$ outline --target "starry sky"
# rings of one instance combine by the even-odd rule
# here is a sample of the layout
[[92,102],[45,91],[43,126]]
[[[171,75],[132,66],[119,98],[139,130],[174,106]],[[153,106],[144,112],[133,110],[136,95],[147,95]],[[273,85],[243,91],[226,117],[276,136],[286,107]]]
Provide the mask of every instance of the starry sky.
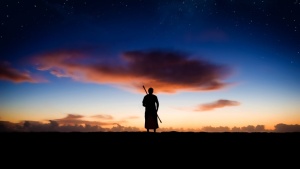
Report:
[[2,125],[19,125],[26,129],[44,130],[55,127],[65,131],[75,130],[86,131],[144,131],[144,109],[142,102],[145,92],[142,86],[154,88],[154,94],[158,96],[160,107],[158,113],[161,120],[158,131],[274,131],[281,131],[287,128],[299,127],[300,121],[300,1],[296,0],[172,0],[100,0],[1,0],[0,5],[0,46],[0,120]]

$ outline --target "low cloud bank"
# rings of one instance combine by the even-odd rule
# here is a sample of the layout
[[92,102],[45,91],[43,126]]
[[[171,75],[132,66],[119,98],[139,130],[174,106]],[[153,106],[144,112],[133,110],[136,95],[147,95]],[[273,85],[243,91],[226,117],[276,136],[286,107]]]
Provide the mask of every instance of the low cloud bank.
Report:
[[26,121],[18,123],[14,123],[6,121],[0,121],[0,132],[124,132],[122,131],[133,132],[139,131],[141,130],[135,127],[126,127],[119,124],[115,123],[113,127],[109,128],[106,128],[99,125],[82,124],[78,124],[70,125],[71,124],[63,125],[59,124],[59,122],[51,120],[50,119],[49,123],[43,123],[35,121]]
[[[141,132],[146,130],[135,127],[127,126],[123,126],[117,123],[115,123],[113,127],[109,128],[105,128],[99,125],[92,125],[88,124],[82,125],[74,124],[76,125],[61,125],[58,121],[49,120],[49,123],[43,123],[35,121],[26,121],[18,123],[14,123],[6,121],[0,121],[0,132]],[[160,128],[156,131],[161,132],[170,132],[174,131],[181,132],[277,132],[281,133],[288,132],[300,132],[300,125],[297,124],[291,125],[281,123],[274,126],[276,128],[273,130],[267,130],[264,125],[258,125],[256,126],[250,125],[242,127],[236,127],[230,128],[225,126],[221,126],[217,127],[207,126],[200,128],[196,129],[170,128]]]

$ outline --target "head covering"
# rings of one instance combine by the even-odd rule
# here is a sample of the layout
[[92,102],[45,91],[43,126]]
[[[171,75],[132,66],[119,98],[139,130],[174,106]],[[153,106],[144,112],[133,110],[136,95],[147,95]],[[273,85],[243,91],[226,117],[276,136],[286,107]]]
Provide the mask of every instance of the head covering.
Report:
[[151,94],[152,94],[154,90],[151,86],[148,90],[148,93]]

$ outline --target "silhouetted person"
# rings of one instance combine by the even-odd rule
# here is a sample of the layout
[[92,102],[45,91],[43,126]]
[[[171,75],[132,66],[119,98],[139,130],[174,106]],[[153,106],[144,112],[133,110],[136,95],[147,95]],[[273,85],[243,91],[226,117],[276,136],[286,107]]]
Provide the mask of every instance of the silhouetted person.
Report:
[[158,124],[157,113],[159,106],[159,102],[157,96],[153,94],[154,90],[153,88],[149,88],[148,90],[148,94],[144,96],[142,103],[145,108],[145,125],[144,125],[147,130],[148,133],[150,129],[153,129],[155,133],[156,131],[156,129],[159,128]]

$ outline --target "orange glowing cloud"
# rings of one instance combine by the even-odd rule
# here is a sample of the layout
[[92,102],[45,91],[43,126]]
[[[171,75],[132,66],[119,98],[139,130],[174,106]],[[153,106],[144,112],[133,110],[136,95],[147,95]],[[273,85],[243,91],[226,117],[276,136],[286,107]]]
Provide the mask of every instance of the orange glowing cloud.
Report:
[[[55,121],[62,125],[97,125],[102,126],[109,125],[113,125],[117,123],[123,123],[127,121],[121,121],[115,122],[117,121],[108,122],[98,121],[94,121],[84,120],[84,116],[80,115],[68,114],[66,117],[59,119],[52,120]],[[112,117],[108,115],[97,115],[92,117],[97,118],[101,118],[99,117],[106,119],[104,120],[108,120],[112,119]]]
[[112,120],[114,118],[110,115],[95,115],[90,117],[94,118],[103,119],[109,120]]
[[35,58],[35,62],[38,66],[38,70],[47,71],[58,77],[67,77],[78,81],[105,84],[110,84],[131,89],[140,92],[144,92],[141,86],[144,85],[147,87],[153,87],[156,92],[174,93],[180,91],[199,91],[218,90],[230,85],[222,81],[232,73],[228,66],[214,64],[204,60],[190,58],[188,54],[169,51],[136,51],[124,52],[119,58],[115,58],[114,62],[103,61],[103,57],[93,58],[86,56],[85,52],[67,51],[60,51],[43,54]]
[[209,111],[214,109],[219,108],[230,106],[236,106],[240,105],[240,102],[236,101],[234,101],[221,99],[219,100],[218,100],[214,102],[200,105],[195,111]]
[[0,80],[4,80],[13,82],[17,83],[28,82],[33,83],[40,82],[42,81],[38,79],[31,76],[29,72],[27,71],[22,72],[12,67],[11,66],[9,63],[5,62],[0,62]]

